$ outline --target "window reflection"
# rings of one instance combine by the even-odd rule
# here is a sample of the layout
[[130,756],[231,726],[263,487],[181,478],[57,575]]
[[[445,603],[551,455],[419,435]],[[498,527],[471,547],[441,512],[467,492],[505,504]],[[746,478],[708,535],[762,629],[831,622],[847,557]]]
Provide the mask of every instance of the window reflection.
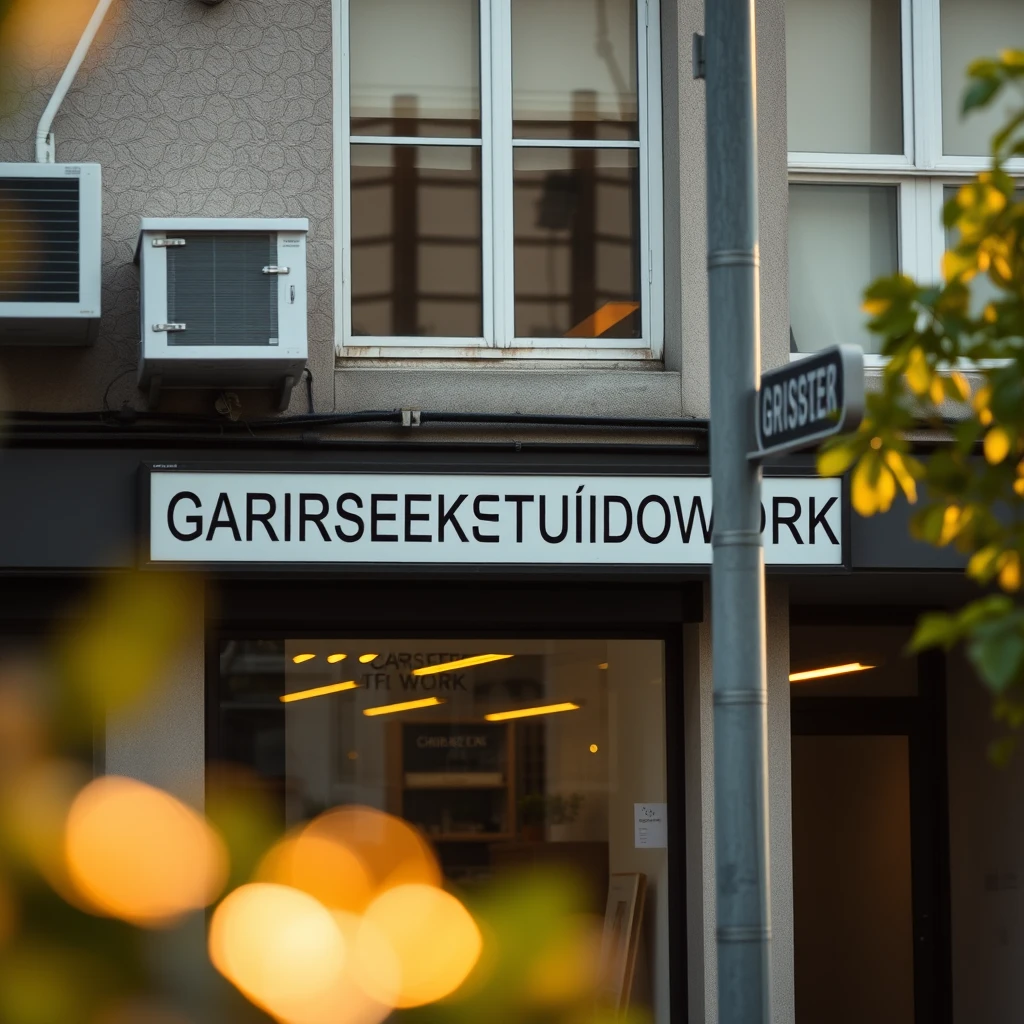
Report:
[[352,333],[356,336],[391,336],[480,337],[482,333],[482,264],[480,151],[478,147],[352,145],[351,154]]
[[351,134],[359,135],[442,137],[480,137],[479,44],[479,0],[350,0],[350,78]]
[[635,0],[512,0],[513,98],[514,135],[521,138],[638,139],[638,113]]
[[636,338],[641,336],[639,272],[639,188],[637,151],[630,149],[605,150],[586,148],[531,149],[518,147],[514,152],[515,326],[516,337]]

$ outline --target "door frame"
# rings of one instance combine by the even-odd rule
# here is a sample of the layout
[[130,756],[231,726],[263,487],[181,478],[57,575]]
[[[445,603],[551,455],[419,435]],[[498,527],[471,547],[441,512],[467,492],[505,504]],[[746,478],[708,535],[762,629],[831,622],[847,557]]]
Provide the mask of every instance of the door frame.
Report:
[[[952,970],[949,829],[946,735],[946,657],[940,650],[920,653],[914,660],[917,678],[917,695],[906,697],[858,697],[808,696],[791,698],[791,731],[793,735],[867,736],[872,735],[907,736],[909,741],[911,866],[915,1024],[952,1024]],[[893,625],[891,618],[877,625]]]

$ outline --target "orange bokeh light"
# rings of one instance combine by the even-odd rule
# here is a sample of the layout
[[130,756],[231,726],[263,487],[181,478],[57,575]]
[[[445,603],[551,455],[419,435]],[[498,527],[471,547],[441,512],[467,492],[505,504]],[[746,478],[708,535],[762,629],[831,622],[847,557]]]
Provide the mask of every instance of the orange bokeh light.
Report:
[[406,884],[441,885],[441,874],[437,860],[429,844],[411,825],[401,819],[372,808],[352,805],[329,811],[315,819],[303,830],[302,837],[323,840],[348,849],[364,869],[369,885],[364,898],[357,898],[356,888],[342,901],[330,905],[354,912],[361,912],[373,897],[393,887]]
[[335,1003],[345,982],[346,941],[333,915],[310,895],[290,887],[268,883],[252,883],[235,890],[222,901],[212,917],[209,936],[209,953],[214,966],[252,1001],[287,1024],[310,1024],[331,1019],[323,1016],[331,1006],[343,1017],[344,1004]]
[[[96,0],[47,0],[46,4],[33,0],[14,0],[0,24],[0,53],[6,53],[19,62],[36,67],[64,66],[96,7]],[[108,28],[117,16],[116,5],[107,15]]]
[[357,854],[334,836],[323,834],[312,834],[307,830],[302,830],[278,842],[261,861],[256,873],[256,880],[290,886],[310,894],[330,909],[360,912],[373,897],[373,887],[368,872]]
[[77,893],[94,911],[146,927],[160,927],[175,923],[179,918],[212,902],[223,887],[227,873],[227,856],[223,844],[201,815],[167,793],[136,780],[107,775],[91,782],[76,797],[67,816],[64,846],[68,876]]
[[[353,952],[357,976],[367,991],[383,1000],[392,998],[396,1007],[405,1008],[422,1005],[441,999],[455,991],[466,979],[479,959],[482,949],[481,932],[469,912],[455,897],[441,889],[422,884],[405,884],[386,890],[366,909]],[[372,953],[385,941],[397,960],[400,973],[400,989],[395,997],[386,988],[393,985],[392,967],[382,970],[380,959]]]

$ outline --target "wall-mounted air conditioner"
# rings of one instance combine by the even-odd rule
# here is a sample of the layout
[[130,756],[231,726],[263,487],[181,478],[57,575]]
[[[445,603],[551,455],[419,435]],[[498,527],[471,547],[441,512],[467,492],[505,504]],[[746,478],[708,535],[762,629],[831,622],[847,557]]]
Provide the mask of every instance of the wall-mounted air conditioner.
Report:
[[87,345],[96,339],[101,309],[101,167],[95,164],[44,164],[0,163],[0,345]]
[[301,374],[307,359],[306,250],[307,219],[143,218],[135,260],[140,266],[141,347],[138,385],[149,390],[150,404],[155,406],[162,388],[279,388],[281,408],[286,408],[291,389]]

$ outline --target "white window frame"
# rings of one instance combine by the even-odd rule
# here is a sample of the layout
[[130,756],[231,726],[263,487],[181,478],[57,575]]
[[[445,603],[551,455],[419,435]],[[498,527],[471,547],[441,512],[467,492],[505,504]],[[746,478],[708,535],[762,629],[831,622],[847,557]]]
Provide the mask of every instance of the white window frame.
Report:
[[[938,280],[946,240],[941,221],[944,187],[960,184],[991,165],[988,157],[943,154],[942,123],[940,0],[901,0],[901,39],[904,152],[900,154],[789,153],[789,182],[795,184],[808,182],[842,185],[885,185],[897,188],[898,269],[923,281]],[[1010,160],[1005,166],[1014,177],[1024,181],[1024,158]],[[879,369],[889,360],[880,354],[864,353],[865,367]],[[797,360],[811,353],[791,353],[791,360]]]
[[[637,141],[512,140],[511,0],[479,0],[481,142],[428,137],[406,140],[421,145],[481,146],[483,335],[477,338],[403,337],[353,337],[351,331],[351,144],[367,140],[349,135],[349,0],[332,0],[333,36],[335,201],[334,206],[335,269],[334,288],[336,357],[347,359],[456,359],[659,360],[663,354],[664,317],[659,0],[636,0],[636,11],[639,132]],[[641,338],[633,339],[603,339],[515,338],[514,333],[513,218],[512,165],[513,149],[521,146],[531,148],[635,149],[639,154]],[[388,140],[374,136],[372,142],[386,145]]]

